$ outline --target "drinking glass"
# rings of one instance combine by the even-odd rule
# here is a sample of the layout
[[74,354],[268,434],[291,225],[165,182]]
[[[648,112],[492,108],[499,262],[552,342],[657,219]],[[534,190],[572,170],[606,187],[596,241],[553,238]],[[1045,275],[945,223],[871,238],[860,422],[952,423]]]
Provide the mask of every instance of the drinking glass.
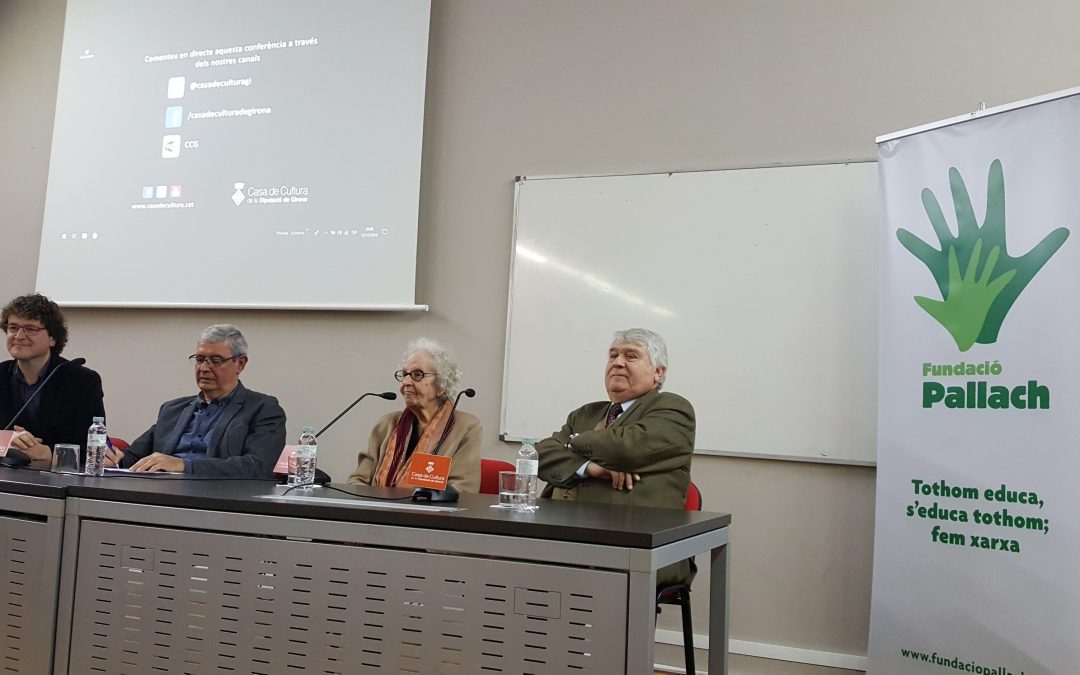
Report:
[[518,494],[517,487],[518,483],[517,478],[518,474],[513,471],[501,471],[498,476],[499,480],[499,503],[490,506],[493,508],[502,508],[509,509],[514,507],[518,498]]
[[75,474],[79,473],[80,467],[79,460],[80,446],[76,444],[56,444],[53,449],[52,462],[52,471],[58,473],[70,473]]

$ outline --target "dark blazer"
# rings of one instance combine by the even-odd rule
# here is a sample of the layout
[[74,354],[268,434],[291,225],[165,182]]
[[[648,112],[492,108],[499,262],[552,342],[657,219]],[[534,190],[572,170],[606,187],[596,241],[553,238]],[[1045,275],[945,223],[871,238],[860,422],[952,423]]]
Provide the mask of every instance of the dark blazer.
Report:
[[[275,397],[246,389],[241,382],[214,427],[206,457],[191,463],[192,475],[240,478],[272,478],[274,466],[286,442],[286,415]],[[195,395],[171,400],[161,405],[157,422],[133,442],[126,451],[120,466],[127,468],[139,460],[155,452],[171,455],[175,453],[184,429],[192,418],[199,396]]]
[[[59,369],[48,383],[39,391],[39,427],[26,429],[42,439],[43,443],[51,448],[57,443],[70,443],[85,447],[88,429],[94,416],[105,416],[101,376],[85,366],[59,366],[68,360],[57,356],[59,362],[55,367]],[[0,363],[0,425],[7,424],[21,407],[11,381],[17,361],[10,360]],[[24,426],[19,420],[15,420],[15,425]]]
[[[588,404],[570,413],[562,428],[536,445],[539,456],[539,477],[548,483],[542,496],[580,501],[648,507],[684,508],[694,447],[696,422],[693,407],[686,399],[675,394],[654,389],[639,398],[608,429],[596,429],[606,418],[611,402],[603,401]],[[587,460],[611,470],[638,473],[641,478],[631,490],[614,490],[610,481],[577,476],[577,471]],[[694,574],[688,560],[658,570],[658,583],[689,582]]]

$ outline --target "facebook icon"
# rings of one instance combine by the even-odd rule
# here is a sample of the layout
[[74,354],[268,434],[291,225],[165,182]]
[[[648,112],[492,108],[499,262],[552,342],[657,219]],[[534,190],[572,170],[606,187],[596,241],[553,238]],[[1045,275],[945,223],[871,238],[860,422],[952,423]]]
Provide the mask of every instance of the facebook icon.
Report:
[[165,128],[177,128],[181,126],[183,119],[183,106],[171,106],[166,109],[165,114]]

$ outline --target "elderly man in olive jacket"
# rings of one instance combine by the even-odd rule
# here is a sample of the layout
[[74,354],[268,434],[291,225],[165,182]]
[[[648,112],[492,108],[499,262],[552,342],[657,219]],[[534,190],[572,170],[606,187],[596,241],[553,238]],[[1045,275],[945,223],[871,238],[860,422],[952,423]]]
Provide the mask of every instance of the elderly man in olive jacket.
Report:
[[[554,499],[683,509],[689,482],[695,435],[695,418],[693,408],[687,400],[675,394],[661,391],[667,369],[667,351],[661,335],[645,329],[618,331],[609,350],[604,379],[609,400],[587,404],[571,412],[561,429],[536,445],[540,460],[539,477],[548,483],[543,496]],[[690,562],[684,561],[658,570],[658,583],[688,582],[694,577]]]

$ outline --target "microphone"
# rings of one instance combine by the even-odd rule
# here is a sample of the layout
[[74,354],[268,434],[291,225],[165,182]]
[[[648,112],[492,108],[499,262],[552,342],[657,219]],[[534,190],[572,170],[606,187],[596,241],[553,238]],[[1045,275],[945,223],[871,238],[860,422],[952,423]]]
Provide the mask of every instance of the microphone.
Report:
[[375,396],[387,400],[396,400],[397,394],[393,392],[387,392],[379,393],[369,392],[362,395],[355,400],[331,421],[315,434],[316,439],[345,415],[362,400],[369,396]]
[[18,418],[30,404],[41,392],[49,381],[65,366],[80,366],[86,363],[86,358],[77,358],[73,360],[64,362],[60,364],[55,368],[49,374],[27,399],[23,405],[3,428],[3,430],[10,430]]
[[[41,392],[49,381],[65,366],[80,366],[86,363],[86,359],[81,357],[73,360],[64,362],[55,367],[27,399],[21,407],[3,428],[4,431],[12,429],[18,418]],[[0,459],[0,466],[13,467],[13,468],[27,466],[31,460],[20,450],[9,447],[5,456]]]
[[448,485],[445,490],[437,490],[430,488],[416,488],[410,498],[411,502],[432,502],[436,503],[443,502],[457,502],[459,498],[459,493],[452,487]]
[[[453,421],[453,415],[460,400],[463,395],[471,398],[475,397],[476,393],[474,389],[468,388],[461,391],[457,396],[450,412],[449,419]],[[440,438],[431,454],[437,455],[450,430],[450,426],[449,421]]]
[[[430,488],[416,488],[411,497],[411,502],[457,502],[460,494],[451,486],[447,485],[445,490],[437,490]],[[476,393],[474,389],[468,388],[459,392],[452,407],[449,417],[451,421],[463,394],[470,398],[475,397]],[[449,420],[443,432],[431,455],[437,455],[448,434],[450,426]]]

